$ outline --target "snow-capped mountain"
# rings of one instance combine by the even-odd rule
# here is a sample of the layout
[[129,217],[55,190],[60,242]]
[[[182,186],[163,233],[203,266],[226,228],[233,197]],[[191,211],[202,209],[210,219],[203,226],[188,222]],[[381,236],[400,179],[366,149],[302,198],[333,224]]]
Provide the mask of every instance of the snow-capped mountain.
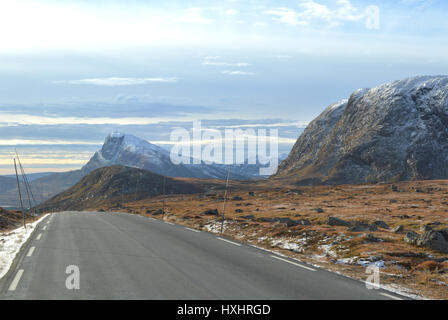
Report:
[[355,183],[426,179],[448,179],[448,76],[421,76],[384,84],[372,89],[361,89],[354,92],[349,99],[337,103],[329,107],[307,127],[296,143],[287,159],[280,164],[277,177],[291,177],[301,184]]
[[[98,168],[116,165],[121,165],[143,169],[162,175],[175,177],[214,178],[221,179],[225,179],[227,175],[227,166],[217,164],[209,165],[204,163],[200,164],[181,164],[179,165],[173,164],[170,158],[170,152],[147,141],[129,134],[113,133],[107,136],[101,150],[98,151],[82,169],[83,173],[88,173]],[[232,179],[248,179],[257,176],[258,172],[259,166],[255,165],[232,166]],[[193,163],[192,158],[189,163]]]

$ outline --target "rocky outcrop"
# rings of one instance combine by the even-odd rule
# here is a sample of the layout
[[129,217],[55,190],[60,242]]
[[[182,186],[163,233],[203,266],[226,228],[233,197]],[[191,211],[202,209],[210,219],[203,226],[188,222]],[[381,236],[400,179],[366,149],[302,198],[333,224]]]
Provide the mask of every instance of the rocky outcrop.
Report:
[[287,159],[280,164],[276,177],[293,178],[299,185],[359,183],[402,181],[428,179],[448,179],[448,77],[443,76],[412,78],[385,84],[372,89],[364,89],[354,92],[348,101],[342,101],[329,107],[316,119],[311,123],[299,138]]
[[411,244],[444,253],[448,253],[448,229],[437,231],[429,229],[420,235],[412,231],[407,233],[405,236],[404,241]]

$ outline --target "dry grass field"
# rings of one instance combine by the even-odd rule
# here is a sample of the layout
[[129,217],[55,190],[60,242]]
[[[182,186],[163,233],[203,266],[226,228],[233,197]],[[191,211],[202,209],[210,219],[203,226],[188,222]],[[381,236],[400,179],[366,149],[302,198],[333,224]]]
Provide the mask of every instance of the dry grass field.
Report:
[[[254,184],[231,183],[226,204],[224,234],[229,237],[287,255],[309,263],[359,279],[367,280],[366,267],[372,264],[379,266],[381,271],[381,284],[390,288],[399,288],[403,291],[423,297],[437,299],[448,299],[448,254],[406,243],[404,239],[407,232],[412,231],[421,234],[428,228],[439,230],[448,228],[448,181],[405,182],[392,184],[301,187],[279,185],[275,182],[262,182]],[[224,192],[219,188],[206,194],[161,196],[141,201],[126,203],[117,208],[105,205],[94,209],[110,211],[124,211],[166,220],[209,232],[220,232]],[[165,206],[165,215],[160,212]]]

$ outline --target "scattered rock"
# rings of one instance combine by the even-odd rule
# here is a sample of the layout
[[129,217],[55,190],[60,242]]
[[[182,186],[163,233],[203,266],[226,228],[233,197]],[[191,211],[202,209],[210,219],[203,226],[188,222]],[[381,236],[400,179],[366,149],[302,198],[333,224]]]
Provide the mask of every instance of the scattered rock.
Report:
[[235,213],[242,213],[245,212],[241,209],[237,209],[236,208]]
[[390,229],[389,225],[385,222],[381,220],[378,220],[374,222],[373,221],[372,226],[375,226],[379,228],[386,229],[386,230]]
[[299,225],[300,224],[296,221],[289,218],[277,218],[278,223],[279,222],[287,225],[287,227],[291,227]]
[[441,268],[441,266],[438,262],[434,261],[426,261],[422,263],[421,263],[415,267],[415,270],[424,271],[434,271]]
[[205,215],[208,215],[219,216],[219,210],[217,209],[210,209],[205,211],[201,214]]
[[272,223],[277,222],[277,220],[273,218],[259,218],[258,221],[261,222],[267,222]]
[[315,208],[314,210],[318,213],[324,213],[324,210],[321,208]]
[[355,232],[362,232],[371,231],[373,232],[378,230],[377,226],[373,225],[370,225],[366,223],[360,222],[356,222],[354,226],[349,227],[348,231]]
[[352,224],[350,222],[343,220],[339,218],[333,217],[329,217],[326,223],[327,224],[331,226],[341,226],[350,227]]
[[241,201],[244,199],[242,197],[238,196],[234,196],[232,199],[232,200],[237,201]]
[[258,221],[262,222],[277,223],[286,224],[287,227],[292,227],[300,225],[307,226],[311,225],[311,223],[310,221],[305,219],[299,220],[293,220],[289,218],[283,218],[278,217],[274,218],[259,218]]
[[396,227],[391,231],[395,233],[400,233],[404,231],[404,226],[402,225],[400,225]]
[[448,253],[448,242],[445,238],[443,233],[432,230],[428,231],[427,231],[419,237],[416,243],[418,247],[424,247],[437,251],[444,253]]
[[372,234],[368,234],[365,239],[365,242],[374,243],[381,242],[382,240],[376,237]]
[[434,229],[428,225],[423,225],[420,227],[420,231],[422,232],[426,232],[431,231]]
[[253,197],[254,195],[255,197],[255,193],[253,191],[249,191],[251,192],[248,192],[248,195]]
[[155,216],[162,215],[165,213],[162,209],[159,209],[157,210],[151,214]]
[[255,219],[255,216],[253,215],[248,215],[244,216],[240,216],[239,218],[247,220],[251,220]]
[[410,232],[407,232],[404,238],[404,241],[407,243],[412,244],[416,244],[417,240],[418,240],[419,236],[416,232],[412,231],[408,231]]
[[312,225],[311,224],[311,222],[310,221],[306,219],[301,219],[303,220],[299,220],[297,221],[299,225],[308,226]]

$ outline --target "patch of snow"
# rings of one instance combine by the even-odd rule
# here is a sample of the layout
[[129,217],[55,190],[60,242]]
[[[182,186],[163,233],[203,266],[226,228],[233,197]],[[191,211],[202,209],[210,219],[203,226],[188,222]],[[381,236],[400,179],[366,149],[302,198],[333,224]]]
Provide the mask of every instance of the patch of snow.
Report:
[[21,227],[9,232],[0,233],[0,279],[5,276],[12,264],[17,254],[20,250],[22,246],[29,238],[37,226],[48,214],[43,216],[39,219],[33,223],[27,224],[27,228]]
[[[221,221],[214,221],[204,226],[204,228],[208,231],[212,233],[221,233]],[[224,224],[223,231],[226,231],[228,227],[234,223],[235,222],[230,222],[226,220],[225,219]]]
[[296,239],[293,241],[288,240],[284,239],[280,239],[272,240],[270,244],[274,247],[279,247],[279,248],[291,251],[298,253],[303,253],[304,249],[305,248],[303,248],[306,242],[306,241],[305,237],[301,239]]

